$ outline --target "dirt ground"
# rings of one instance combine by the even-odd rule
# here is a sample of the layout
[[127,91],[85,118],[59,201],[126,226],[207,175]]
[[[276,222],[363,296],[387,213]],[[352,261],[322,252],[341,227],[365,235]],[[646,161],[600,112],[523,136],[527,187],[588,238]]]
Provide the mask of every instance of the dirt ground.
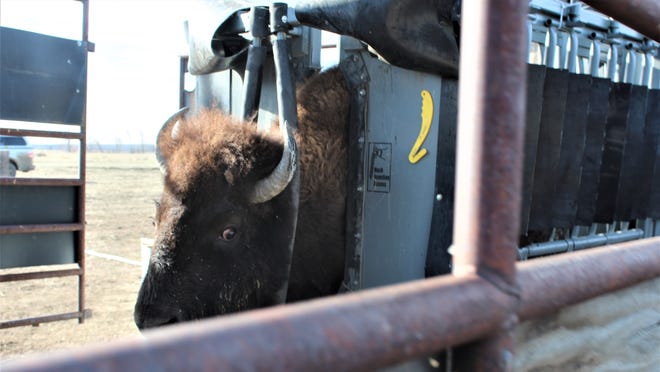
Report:
[[[153,154],[87,153],[86,219],[86,250],[118,256],[135,262],[127,263],[86,254],[85,308],[92,310],[92,317],[81,324],[74,320],[45,323],[37,327],[28,326],[5,329],[0,329],[0,363],[35,353],[68,348],[111,340],[139,334],[132,317],[134,303],[140,283],[141,267],[137,264],[140,260],[140,238],[153,236],[152,217],[155,211],[154,202],[161,190],[160,170]],[[4,283],[0,283],[0,321],[77,311],[77,296],[78,278],[69,277]],[[37,151],[35,159],[36,171],[27,173],[19,173],[19,177],[72,177],[77,175],[77,153],[50,151]],[[6,273],[18,271],[10,268],[1,272]]]

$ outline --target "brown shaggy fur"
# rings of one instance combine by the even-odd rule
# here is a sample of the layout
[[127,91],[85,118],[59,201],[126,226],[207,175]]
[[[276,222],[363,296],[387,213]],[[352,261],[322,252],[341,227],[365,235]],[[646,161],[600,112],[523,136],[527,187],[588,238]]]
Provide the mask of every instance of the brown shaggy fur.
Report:
[[283,142],[275,129],[267,133],[256,131],[256,125],[243,123],[217,110],[203,110],[191,118],[184,120],[178,128],[174,139],[170,131],[162,133],[159,141],[162,155],[167,159],[167,177],[166,184],[178,195],[183,196],[190,192],[194,192],[195,186],[203,175],[211,176],[222,175],[231,186],[239,179],[247,177],[255,167],[260,158],[267,157],[271,158],[277,155],[281,156]]
[[[159,140],[162,155],[167,159],[167,183],[176,194],[184,195],[193,190],[201,175],[222,174],[230,185],[247,178],[259,166],[274,166],[272,159],[280,160],[283,143],[275,124],[269,132],[258,132],[254,123],[247,124],[229,116],[216,109],[207,109],[182,122],[174,139],[169,131],[163,131]],[[343,77],[338,70],[330,70],[323,79],[312,77],[298,91],[298,114],[299,128],[296,138],[299,151],[301,175],[300,203],[311,200],[313,194],[323,189],[337,190],[336,196],[345,195],[346,144],[345,123],[348,113],[348,94],[343,83]],[[261,177],[265,174],[254,174]]]

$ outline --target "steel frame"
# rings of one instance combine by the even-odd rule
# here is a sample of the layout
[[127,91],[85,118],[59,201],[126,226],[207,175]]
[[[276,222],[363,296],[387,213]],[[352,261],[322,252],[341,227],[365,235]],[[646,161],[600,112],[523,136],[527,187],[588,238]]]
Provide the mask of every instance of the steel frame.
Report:
[[[459,166],[455,238],[455,270],[450,275],[284,306],[169,327],[148,333],[146,339],[131,339],[81,350],[26,360],[7,366],[7,370],[164,370],[362,370],[387,366],[451,346],[462,345],[455,352],[458,370],[510,370],[514,354],[512,332],[518,319],[531,319],[581,301],[660,276],[660,238],[647,239],[516,264],[516,234],[518,230],[523,118],[525,102],[526,1],[486,1],[473,3],[476,8],[463,13],[464,31],[461,63],[460,100]],[[653,1],[636,1],[636,8],[658,18],[658,12],[653,13]]]

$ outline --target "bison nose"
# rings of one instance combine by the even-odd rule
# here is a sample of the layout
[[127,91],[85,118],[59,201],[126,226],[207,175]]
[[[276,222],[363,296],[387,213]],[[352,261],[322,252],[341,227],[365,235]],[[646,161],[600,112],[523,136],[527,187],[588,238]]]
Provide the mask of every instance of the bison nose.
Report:
[[137,327],[141,330],[174,324],[182,321],[179,316],[180,312],[166,309],[158,311],[152,307],[141,310],[136,308],[134,315],[134,320]]

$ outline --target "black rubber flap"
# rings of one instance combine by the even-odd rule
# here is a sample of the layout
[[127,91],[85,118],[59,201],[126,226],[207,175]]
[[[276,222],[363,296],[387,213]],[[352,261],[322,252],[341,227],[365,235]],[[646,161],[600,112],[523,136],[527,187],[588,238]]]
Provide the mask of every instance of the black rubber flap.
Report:
[[640,86],[632,86],[625,142],[616,204],[614,218],[617,221],[626,221],[631,220],[634,198],[638,190],[638,186],[643,176],[642,160],[644,145],[644,131],[646,114],[647,98],[648,89]]
[[594,221],[600,223],[610,223],[614,221],[614,215],[618,191],[619,181],[626,135],[627,119],[630,106],[630,101],[632,90],[632,85],[625,83],[617,83],[612,86],[609,99],[609,109],[605,134],[605,139],[596,206],[596,211]]
[[526,118],[525,129],[523,175],[523,191],[521,203],[521,224],[520,231],[521,235],[525,235],[528,229],[534,180],[534,174],[538,144],[540,125],[540,121],[543,104],[543,95],[546,72],[546,67],[539,65],[528,65],[527,95]]
[[592,78],[591,83],[591,88],[589,96],[589,107],[586,126],[586,136],[585,147],[582,159],[580,185],[578,195],[578,204],[576,220],[576,225],[591,225],[594,221],[597,194],[600,177],[600,171],[602,159],[606,125],[609,108],[609,97],[612,84],[609,79],[596,78]]
[[564,115],[560,157],[556,175],[555,196],[552,200],[552,227],[565,228],[571,227],[575,224],[577,209],[577,202],[580,182],[582,161],[585,146],[586,132],[591,85],[591,77],[587,75],[569,74],[566,109]]
[[539,139],[535,166],[529,227],[529,231],[540,231],[552,229],[551,212],[552,201],[555,191],[555,177],[558,171],[564,116],[568,86],[568,72],[559,70],[547,69],[543,95],[543,108],[540,122]]
[[651,156],[653,159],[653,173],[649,172],[646,176],[651,179],[649,197],[649,202],[646,204],[649,212],[642,215],[648,217],[655,219],[660,219],[660,129],[660,90],[651,90],[648,95],[648,99],[646,123],[646,128],[645,132],[650,138],[648,144]]
[[453,224],[456,146],[457,124],[457,103],[458,81],[453,79],[443,79],[441,88],[440,111],[439,118],[435,184],[436,195],[441,194],[443,199],[434,201],[431,224],[431,230],[425,266],[425,276],[432,276],[446,274],[451,272],[451,257],[448,252],[453,238]]

